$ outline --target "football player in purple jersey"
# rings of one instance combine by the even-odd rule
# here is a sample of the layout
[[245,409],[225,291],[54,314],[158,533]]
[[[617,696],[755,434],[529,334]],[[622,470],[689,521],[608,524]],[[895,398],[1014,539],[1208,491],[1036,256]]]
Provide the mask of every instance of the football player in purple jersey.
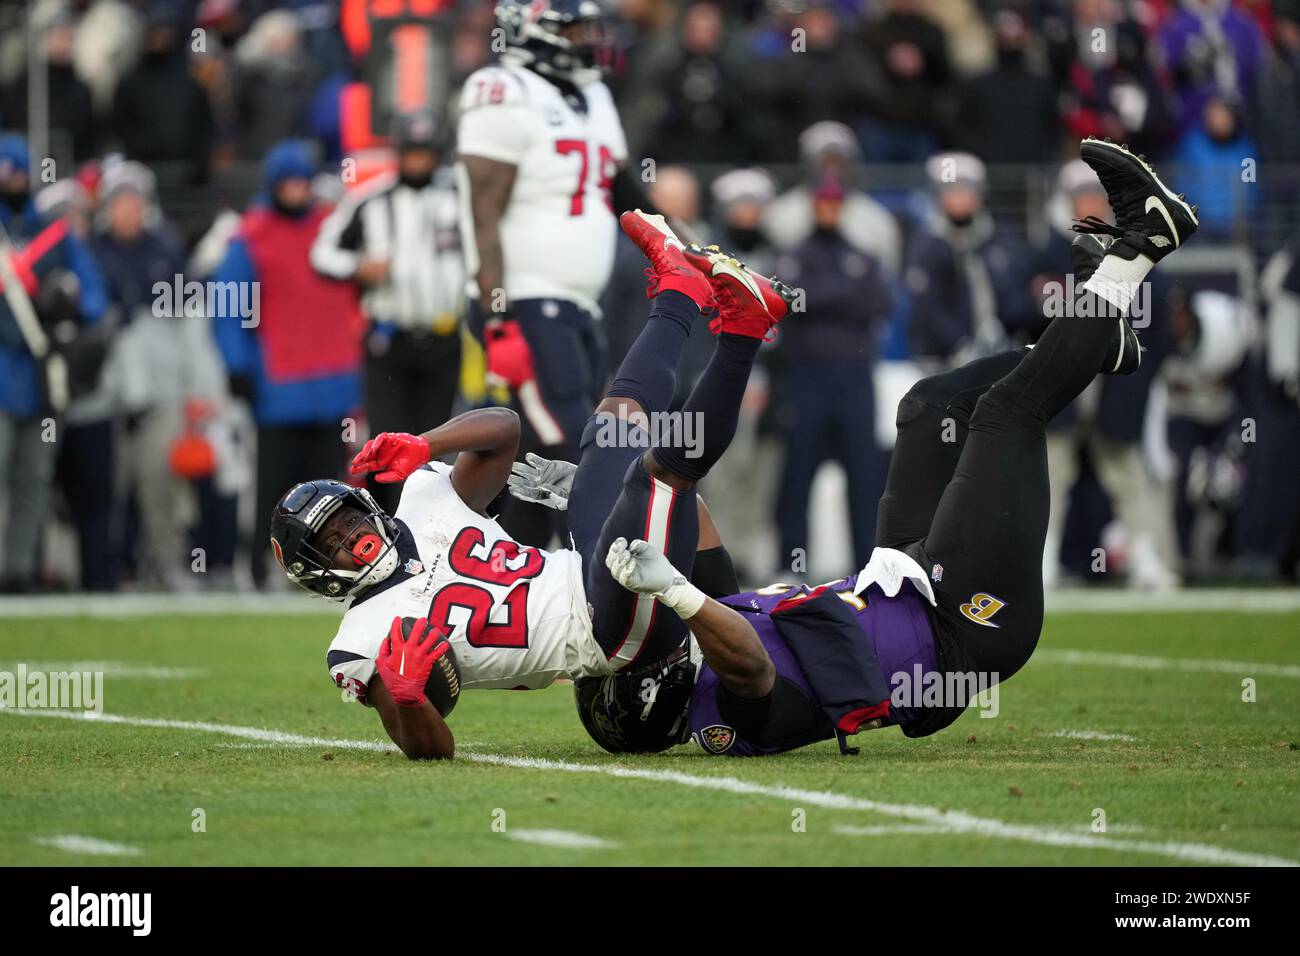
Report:
[[899,404],[898,437],[879,514],[876,550],[860,573],[815,589],[778,585],[749,593],[682,574],[652,543],[614,539],[604,558],[614,580],[635,594],[648,595],[687,624],[694,641],[664,662],[574,683],[580,716],[590,735],[610,752],[655,752],[693,738],[709,753],[743,755],[774,753],[836,736],[847,751],[846,736],[867,728],[897,723],[908,736],[925,736],[951,724],[980,692],[1009,678],[1029,661],[1044,621],[1041,566],[1049,499],[1044,431],[1046,423],[1079,395],[1099,373],[1124,374],[1137,369],[1142,351],[1125,316],[1148,270],[1196,232],[1196,208],[1168,188],[1144,159],[1109,141],[1086,139],[1080,152],[1106,188],[1116,224],[1091,217],[1076,224],[1075,271],[1080,294],[1031,347],[995,355],[919,382]]

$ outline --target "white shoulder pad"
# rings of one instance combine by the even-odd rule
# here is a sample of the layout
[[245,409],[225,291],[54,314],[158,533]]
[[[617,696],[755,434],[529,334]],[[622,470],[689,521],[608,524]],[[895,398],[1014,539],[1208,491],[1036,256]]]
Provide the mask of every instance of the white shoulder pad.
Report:
[[937,604],[930,581],[921,566],[909,555],[894,549],[877,547],[873,551],[868,562],[859,573],[854,590],[854,594],[860,594],[874,583],[879,585],[886,596],[893,597],[897,595],[905,581],[910,581],[933,607]]
[[495,65],[482,68],[471,74],[462,87],[459,103],[460,114],[483,107],[504,106],[523,106],[528,104],[528,92],[523,77],[505,67]]
[[474,73],[462,89],[460,111],[457,128],[457,149],[462,157],[475,156],[516,166],[522,162],[542,123],[542,112],[529,102],[528,90],[520,76],[505,68],[492,66]]
[[433,513],[454,514],[461,508],[467,508],[451,484],[451,466],[441,462],[435,461],[411,474],[405,481],[394,517],[399,518],[413,528],[420,527]]

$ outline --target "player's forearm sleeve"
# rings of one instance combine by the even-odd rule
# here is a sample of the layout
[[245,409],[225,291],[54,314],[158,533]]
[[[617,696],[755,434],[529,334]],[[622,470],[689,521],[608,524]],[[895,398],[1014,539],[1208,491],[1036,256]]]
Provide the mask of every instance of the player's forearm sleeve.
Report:
[[728,595],[739,593],[740,587],[733,560],[724,545],[718,547],[696,552],[691,574],[691,582],[705,594],[715,599]]

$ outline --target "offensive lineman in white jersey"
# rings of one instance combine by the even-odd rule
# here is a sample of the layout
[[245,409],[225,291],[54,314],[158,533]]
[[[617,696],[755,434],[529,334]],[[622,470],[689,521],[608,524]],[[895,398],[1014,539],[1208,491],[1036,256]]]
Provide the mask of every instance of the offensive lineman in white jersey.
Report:
[[[461,161],[463,230],[475,240],[467,245],[470,287],[469,328],[484,340],[490,381],[509,386],[524,422],[523,451],[577,456],[579,437],[605,382],[605,351],[597,301],[608,282],[615,253],[616,213],[636,207],[654,210],[623,170],[629,154],[618,114],[598,63],[605,48],[604,13],[594,0],[502,0],[495,13],[506,45],[498,64],[477,70],[464,84],[459,105],[458,150]],[[502,523],[523,542],[544,546],[558,528],[554,512],[507,498],[502,501]]]
[[[735,578],[734,568],[693,489],[730,443],[750,369],[762,341],[787,311],[794,294],[781,284],[754,274],[723,253],[687,249],[661,217],[629,212],[621,217],[623,229],[650,260],[651,315],[600,405],[586,422],[566,513],[573,549],[549,552],[519,544],[485,510],[508,483],[520,437],[520,417],[508,408],[470,410],[421,436],[386,432],[369,441],[352,463],[353,474],[373,474],[380,483],[406,481],[396,514],[388,516],[366,491],[329,479],[300,482],[282,497],[271,515],[272,550],[292,582],[329,599],[352,600],[327,655],[331,679],[350,697],[376,709],[390,738],[412,759],[449,758],[455,743],[438,707],[435,664],[466,688],[544,688],[560,675],[575,677],[611,675],[634,663],[661,660],[681,646],[688,633],[681,619],[614,581],[603,559],[617,537],[644,537],[703,587],[705,576]],[[677,362],[692,326],[704,314],[717,338],[715,352],[682,412],[703,425],[699,436],[652,436],[643,424],[666,411],[674,393]],[[455,453],[452,467],[436,460]],[[546,474],[532,476],[545,488]]]

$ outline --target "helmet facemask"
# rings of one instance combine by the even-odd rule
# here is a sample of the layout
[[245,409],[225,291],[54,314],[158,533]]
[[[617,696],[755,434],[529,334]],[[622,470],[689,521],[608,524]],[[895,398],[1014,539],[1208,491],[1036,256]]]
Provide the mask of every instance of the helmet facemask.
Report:
[[[272,539],[273,548],[289,579],[299,586],[333,600],[344,600],[386,579],[396,570],[399,558],[396,544],[399,531],[395,523],[364,489],[348,489],[346,494],[325,500],[319,511],[314,506],[302,520],[306,527],[299,526],[304,533],[291,554],[284,554],[279,541]],[[292,491],[283,504],[293,509]]]

